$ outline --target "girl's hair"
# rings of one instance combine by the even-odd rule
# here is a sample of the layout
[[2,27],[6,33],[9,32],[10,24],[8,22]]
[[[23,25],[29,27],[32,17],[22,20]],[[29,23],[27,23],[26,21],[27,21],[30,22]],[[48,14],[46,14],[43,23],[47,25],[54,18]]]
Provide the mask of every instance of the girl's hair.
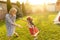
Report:
[[3,10],[1,7],[0,10]]
[[31,21],[33,21],[32,17],[28,16],[27,19],[31,25],[33,25],[35,24]]
[[17,9],[13,7],[12,7],[9,12],[10,14],[12,10],[15,10],[17,13]]

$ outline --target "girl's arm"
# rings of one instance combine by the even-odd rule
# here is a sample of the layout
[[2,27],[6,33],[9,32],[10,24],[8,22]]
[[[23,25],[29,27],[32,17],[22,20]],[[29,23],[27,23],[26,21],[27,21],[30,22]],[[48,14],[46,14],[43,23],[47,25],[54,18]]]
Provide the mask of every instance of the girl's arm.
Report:
[[33,34],[35,34],[35,28],[33,24],[32,26],[33,30]]
[[6,19],[10,24],[11,24],[15,26],[17,26],[21,28],[22,27],[14,22],[12,22],[12,21],[8,15],[7,14]]

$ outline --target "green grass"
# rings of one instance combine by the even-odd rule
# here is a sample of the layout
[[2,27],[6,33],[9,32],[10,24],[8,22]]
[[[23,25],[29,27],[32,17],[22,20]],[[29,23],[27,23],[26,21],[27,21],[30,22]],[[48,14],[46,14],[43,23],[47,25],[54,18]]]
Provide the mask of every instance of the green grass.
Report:
[[[41,14],[37,15],[30,15],[33,17],[34,21],[33,21],[36,26],[37,26],[40,31],[39,35],[38,36],[38,40],[60,40],[60,25],[57,25],[53,24],[53,21],[56,16],[56,14],[51,14],[53,13],[46,15],[41,15],[43,14],[39,15]],[[29,30],[27,26],[27,22],[22,21],[22,19],[20,20],[21,19],[17,19],[16,23],[22,25],[23,28],[20,28],[16,27],[16,32],[20,35],[17,39],[14,35],[12,38],[12,40],[33,40],[33,37],[30,35]],[[0,22],[0,40],[7,40],[6,33],[6,29],[5,22]],[[22,18],[25,20],[26,20],[26,17]]]

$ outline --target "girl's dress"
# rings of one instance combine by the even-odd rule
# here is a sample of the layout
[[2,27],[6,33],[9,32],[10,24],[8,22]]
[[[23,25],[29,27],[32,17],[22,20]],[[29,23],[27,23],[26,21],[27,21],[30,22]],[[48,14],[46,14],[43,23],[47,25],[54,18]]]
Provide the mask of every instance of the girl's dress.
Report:
[[7,36],[12,36],[14,34],[15,30],[15,26],[12,24],[15,22],[16,16],[11,17],[11,15],[10,14],[6,14],[6,24],[7,32]]
[[36,36],[37,36],[39,32],[38,28],[33,25],[29,25],[29,30],[31,35]]

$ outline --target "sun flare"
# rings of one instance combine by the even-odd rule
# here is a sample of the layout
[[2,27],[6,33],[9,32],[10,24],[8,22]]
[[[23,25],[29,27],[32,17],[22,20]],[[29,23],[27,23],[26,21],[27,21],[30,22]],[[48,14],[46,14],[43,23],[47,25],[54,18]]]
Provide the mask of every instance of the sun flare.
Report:
[[26,0],[17,0],[21,3],[23,2],[26,3]]
[[42,4],[44,4],[44,1],[46,0],[29,0],[29,3],[33,5]]
[[46,4],[51,3],[56,3],[57,0],[29,0],[29,3],[33,5],[43,4],[46,3]]
[[29,4],[34,5],[42,4],[47,3],[47,4],[50,3],[56,3],[57,0],[10,0],[13,2],[19,1],[20,3],[24,2],[25,3],[28,1]]

